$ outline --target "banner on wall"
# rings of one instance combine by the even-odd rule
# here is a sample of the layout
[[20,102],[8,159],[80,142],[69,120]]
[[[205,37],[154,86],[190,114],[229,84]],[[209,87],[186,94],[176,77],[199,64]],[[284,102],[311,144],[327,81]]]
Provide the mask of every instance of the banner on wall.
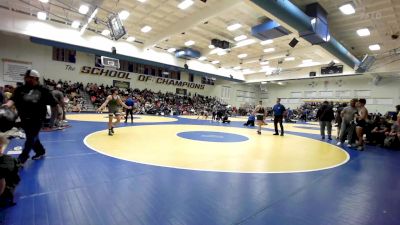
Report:
[[113,80],[113,86],[116,87],[125,89],[129,89],[130,87],[130,82],[115,80]]
[[195,83],[178,80],[171,79],[159,77],[156,77],[148,75],[139,75],[138,77],[138,81],[147,82],[152,82],[158,84],[169,85],[181,87],[185,87],[190,88],[203,90],[205,87],[205,85],[203,84],[197,84]]
[[32,63],[30,62],[26,62],[8,59],[2,59],[3,63],[3,71],[4,81],[15,82],[23,82],[24,80],[23,76],[20,75],[23,74],[28,70],[32,68]]

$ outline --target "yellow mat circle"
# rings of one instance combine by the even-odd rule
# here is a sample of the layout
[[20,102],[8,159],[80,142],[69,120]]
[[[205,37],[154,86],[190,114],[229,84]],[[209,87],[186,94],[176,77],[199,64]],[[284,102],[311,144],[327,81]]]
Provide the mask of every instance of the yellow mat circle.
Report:
[[[274,136],[270,133],[265,132],[261,135],[257,135],[255,129],[246,129],[216,126],[182,125],[153,125],[149,126],[143,126],[116,128],[115,136],[109,136],[105,130],[93,133],[87,136],[84,141],[88,147],[100,153],[117,158],[139,163],[176,168],[209,171],[252,173],[284,173],[313,171],[331,168],[341,165],[348,161],[349,155],[342,149],[327,143],[294,135]],[[179,137],[178,132],[202,131],[223,132],[240,135],[248,138],[248,141],[236,142],[214,142],[196,141]]]
[[[108,122],[108,114],[106,113],[101,113],[93,114],[84,113],[80,114],[71,114],[67,115],[67,119],[70,120],[84,121],[95,122]],[[159,116],[143,115],[134,115],[134,122],[143,123],[164,122],[174,122],[178,120],[175,118]],[[121,122],[125,119],[121,118]],[[128,118],[129,123],[130,122],[130,118]]]

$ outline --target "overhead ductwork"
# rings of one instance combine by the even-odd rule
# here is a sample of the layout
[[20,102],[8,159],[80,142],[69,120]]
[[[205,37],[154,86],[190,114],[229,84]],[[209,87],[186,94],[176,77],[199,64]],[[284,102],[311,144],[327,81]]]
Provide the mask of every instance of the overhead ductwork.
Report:
[[180,49],[175,52],[175,56],[178,58],[189,59],[196,59],[200,57],[200,52],[196,50],[189,48],[183,48],[185,49]]
[[[254,4],[266,11],[278,19],[285,22],[289,26],[294,29],[298,31],[300,34],[308,32],[314,32],[314,28],[312,23],[312,19],[296,6],[288,0],[251,0]],[[355,57],[341,44],[337,41],[334,37],[330,36],[329,40],[319,45],[329,52],[351,68],[354,68],[360,64],[360,61]]]
[[271,20],[266,22],[252,27],[251,30],[252,35],[257,38],[261,40],[266,40],[278,38],[287,35],[291,33],[290,31],[286,29],[282,26],[277,23],[277,22]]

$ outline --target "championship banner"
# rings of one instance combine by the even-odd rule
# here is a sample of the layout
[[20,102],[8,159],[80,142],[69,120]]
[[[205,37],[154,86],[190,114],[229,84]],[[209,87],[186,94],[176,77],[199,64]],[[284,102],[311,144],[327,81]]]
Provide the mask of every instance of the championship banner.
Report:
[[25,73],[26,71],[32,68],[32,63],[30,62],[25,62],[7,59],[2,59],[3,63],[3,71],[4,81],[15,82],[24,82],[24,77],[20,75]]

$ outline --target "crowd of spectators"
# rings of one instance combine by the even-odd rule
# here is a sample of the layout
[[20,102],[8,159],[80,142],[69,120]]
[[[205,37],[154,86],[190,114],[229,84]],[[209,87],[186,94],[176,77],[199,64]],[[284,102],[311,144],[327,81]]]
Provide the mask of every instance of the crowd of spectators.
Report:
[[[124,99],[131,95],[135,103],[134,107],[137,114],[146,114],[169,115],[199,115],[205,112],[209,113],[223,106],[223,104],[215,98],[196,94],[193,96],[185,96],[169,92],[163,93],[160,91],[156,92],[146,89],[141,90],[137,89],[129,89],[125,90],[119,90],[119,95],[124,97]],[[100,85],[92,83],[88,83],[85,88],[85,91],[89,94],[92,104],[97,108],[104,102],[112,87],[105,85]]]
[[[213,97],[204,96],[196,94],[192,96],[181,95],[169,92],[163,93],[161,91],[155,92],[148,89],[128,89],[126,90],[119,90],[119,95],[125,98],[132,97],[135,103],[134,108],[134,113],[139,114],[174,115],[194,115],[213,114],[222,117],[226,115],[232,116],[236,115],[241,116],[247,116],[251,115],[254,109],[254,105],[244,105],[236,109],[236,107],[228,107]],[[52,90],[59,90],[64,94],[65,110],[68,111],[78,112],[85,109],[85,100],[82,96],[83,91],[89,95],[91,103],[97,108],[104,102],[112,87],[107,85],[91,83],[84,85],[78,82],[74,83],[70,81],[56,81],[48,79],[44,79],[44,84]],[[397,112],[389,112],[384,115],[377,113],[369,113],[368,118],[367,125],[365,129],[366,139],[366,143],[370,144],[390,147],[392,146],[399,147],[399,121],[398,117],[399,109],[397,105]],[[317,121],[317,110],[321,108],[322,102],[306,102],[296,109],[292,109],[288,108],[285,115],[286,122],[291,122],[296,120],[305,121]],[[341,119],[340,113],[348,104],[344,102],[329,102],[330,107],[335,111],[335,117],[334,121],[336,127],[340,127]],[[6,86],[0,90],[0,101],[5,102],[12,94],[14,87],[10,86]],[[272,109],[267,107],[266,109],[269,116]]]
[[45,79],[44,80],[44,85],[48,87],[51,90],[56,90],[56,89],[62,92],[64,96],[65,110],[68,112],[79,112],[83,110],[86,110],[85,100],[82,95],[83,87],[84,87],[83,83],[79,82],[64,81],[60,80],[56,82],[55,80]]
[[[397,105],[395,111],[390,111],[383,115],[380,113],[369,113],[364,130],[366,144],[398,149],[400,148],[400,130],[399,126],[400,122],[400,105]],[[293,112],[297,120],[304,121],[317,121],[318,110],[323,107],[322,102],[307,102]],[[334,112],[334,119],[332,119],[339,131],[342,121],[342,116],[341,112],[346,108],[348,104],[344,102],[330,102],[329,106]],[[356,140],[355,130],[355,124],[344,131],[340,132],[348,132],[349,134],[344,135],[347,140],[348,146],[353,146]],[[338,132],[338,137],[340,136]]]

